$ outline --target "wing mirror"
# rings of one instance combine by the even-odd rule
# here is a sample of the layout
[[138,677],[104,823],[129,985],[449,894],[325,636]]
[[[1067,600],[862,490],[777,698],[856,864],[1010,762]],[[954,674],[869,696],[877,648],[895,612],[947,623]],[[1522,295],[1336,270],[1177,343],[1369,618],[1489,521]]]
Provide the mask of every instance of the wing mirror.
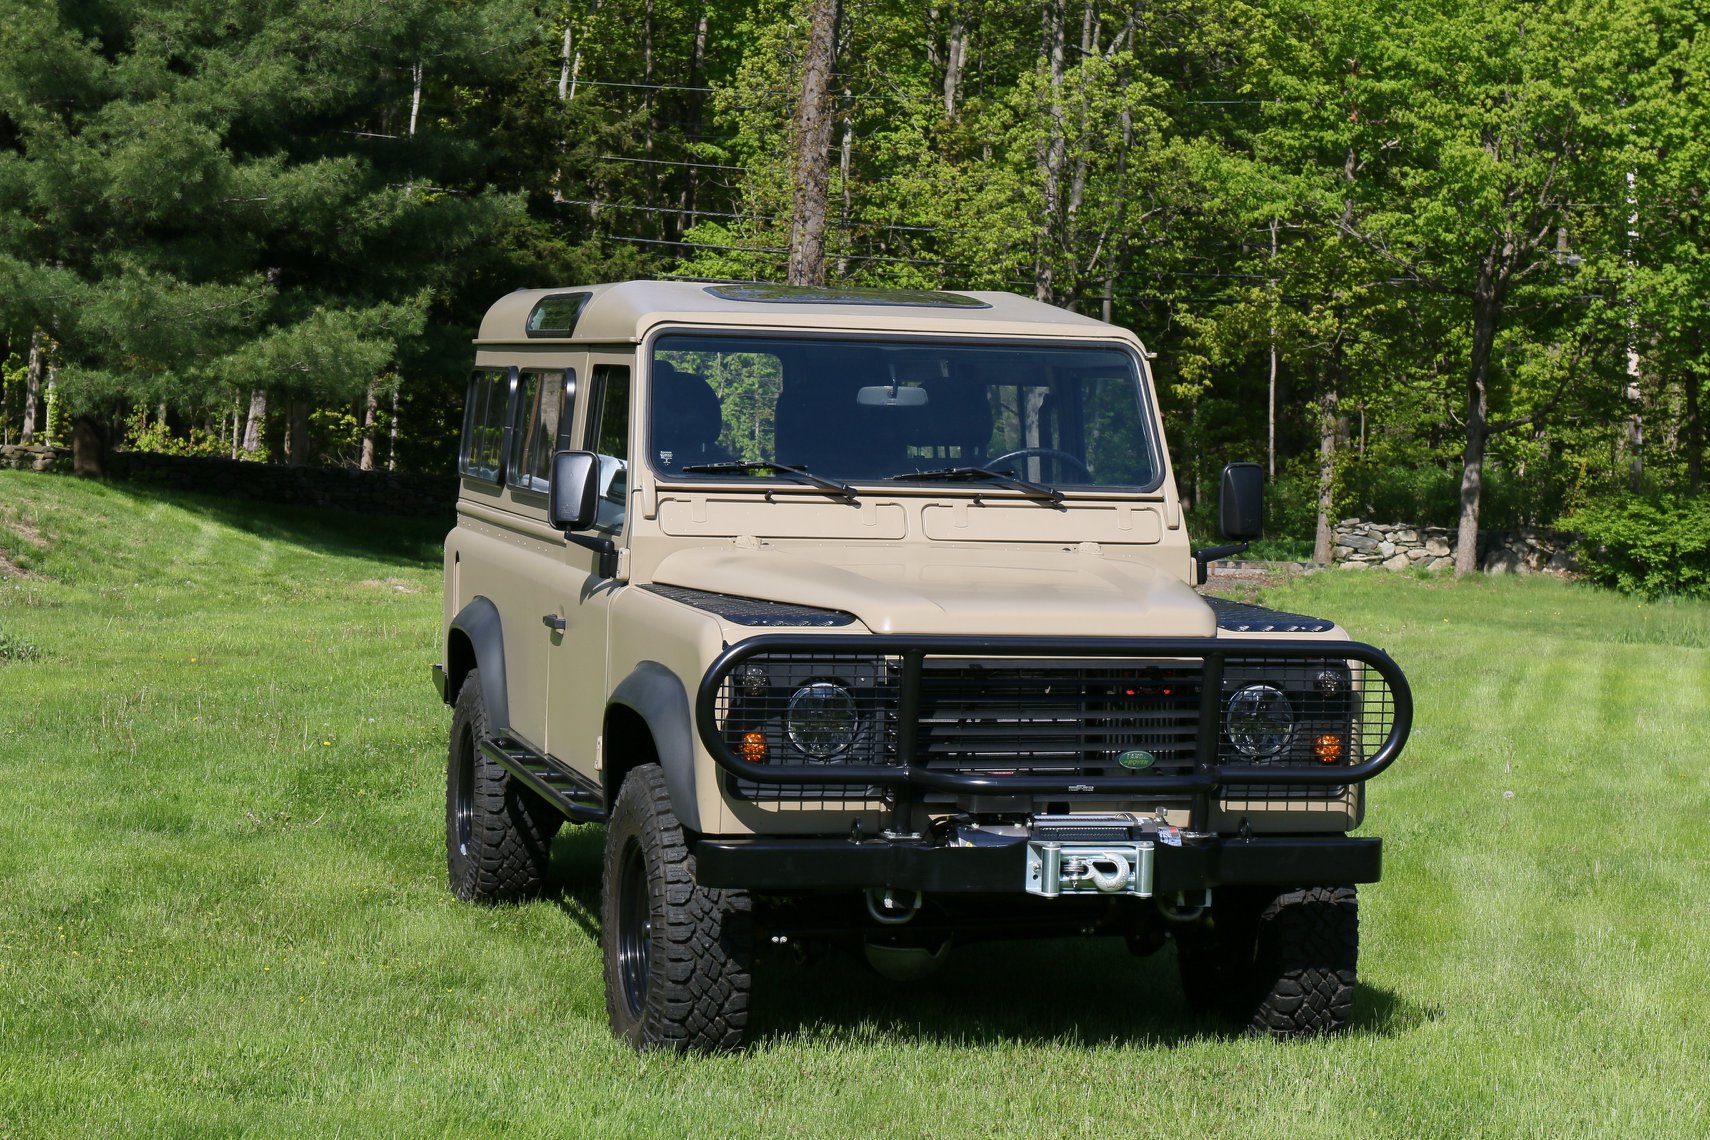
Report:
[[598,455],[591,451],[567,451],[554,454],[549,489],[548,518],[551,525],[562,530],[567,541],[597,553],[596,573],[603,578],[615,578],[618,568],[617,546],[610,537],[579,534],[574,532],[590,529],[595,523],[600,491],[600,464]]
[[567,532],[585,530],[592,526],[596,516],[599,488],[598,476],[599,466],[597,455],[591,451],[558,451],[553,458],[549,490],[548,514],[551,525]]
[[1232,463],[1225,466],[1221,481],[1219,507],[1219,525],[1224,536],[1233,541],[1228,544],[1194,549],[1193,556],[1197,564],[1197,584],[1205,584],[1209,562],[1246,551],[1250,541],[1261,537],[1263,512],[1263,470],[1258,463]]

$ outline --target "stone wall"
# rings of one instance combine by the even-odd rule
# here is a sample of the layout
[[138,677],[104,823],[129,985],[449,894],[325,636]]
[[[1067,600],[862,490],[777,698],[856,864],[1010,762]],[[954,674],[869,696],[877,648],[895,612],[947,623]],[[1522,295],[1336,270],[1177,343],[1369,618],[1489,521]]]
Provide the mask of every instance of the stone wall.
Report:
[[[1333,528],[1332,562],[1341,568],[1353,570],[1370,568],[1452,570],[1457,543],[1456,531],[1443,528],[1371,523],[1355,519],[1344,519]],[[1576,568],[1570,549],[1576,535],[1528,527],[1517,531],[1488,531],[1480,533],[1479,566],[1486,573],[1570,572]]]
[[56,448],[43,445],[32,444],[28,445],[0,445],[0,469],[28,470],[42,472],[56,469],[71,470],[72,454],[70,448]]

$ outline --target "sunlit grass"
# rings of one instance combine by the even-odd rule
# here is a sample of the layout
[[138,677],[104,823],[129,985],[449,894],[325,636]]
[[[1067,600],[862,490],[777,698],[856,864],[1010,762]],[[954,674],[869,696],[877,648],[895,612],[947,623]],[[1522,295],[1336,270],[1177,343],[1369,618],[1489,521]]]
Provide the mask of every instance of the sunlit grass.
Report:
[[1362,891],[1362,994],[1353,1032],[1343,1039],[1283,1047],[1238,1039],[1182,1009],[1169,954],[1136,961],[1118,944],[1070,941],[964,947],[931,983],[897,988],[837,956],[810,965],[766,964],[758,1045],[730,1058],[635,1058],[606,1033],[597,937],[598,829],[567,830],[556,850],[560,892],[530,905],[489,910],[455,903],[443,886],[442,763],[447,716],[427,683],[439,626],[439,528],[134,491],[59,478],[0,472],[0,550],[34,577],[0,579],[0,634],[38,652],[0,661],[0,766],[0,1135],[785,1135],[1678,1136],[1710,1130],[1703,1074],[1710,1066],[1710,919],[1701,900],[1709,876],[1710,606],[1641,604],[1557,581],[1417,580],[1375,572],[1314,574],[1268,596],[1273,605],[1334,618],[1395,656],[1412,678],[1419,716],[1412,748],[1371,790],[1367,832],[1386,837],[1385,881]]

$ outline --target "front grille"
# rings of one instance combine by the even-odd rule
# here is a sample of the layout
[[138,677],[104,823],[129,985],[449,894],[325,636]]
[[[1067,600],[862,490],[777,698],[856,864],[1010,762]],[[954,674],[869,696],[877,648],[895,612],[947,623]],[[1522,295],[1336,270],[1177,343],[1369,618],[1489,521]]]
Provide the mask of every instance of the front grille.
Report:
[[[1201,684],[1199,664],[1033,662],[1024,664],[933,659],[923,663],[915,762],[937,770],[986,775],[1014,774],[1080,776],[1119,775],[1138,771],[1181,776],[1193,767]],[[1136,768],[1120,763],[1125,753]]]

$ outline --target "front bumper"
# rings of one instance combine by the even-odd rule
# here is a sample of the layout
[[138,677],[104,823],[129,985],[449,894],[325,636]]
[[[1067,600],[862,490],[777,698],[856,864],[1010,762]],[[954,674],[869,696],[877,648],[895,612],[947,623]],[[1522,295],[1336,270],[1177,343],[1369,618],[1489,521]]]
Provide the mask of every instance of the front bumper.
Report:
[[[1024,890],[1026,842],[992,847],[943,846],[915,840],[756,837],[736,839],[702,838],[696,846],[696,879],[702,886],[788,892],[886,887],[929,893],[1020,893]],[[1158,894],[1241,885],[1311,886],[1377,882],[1381,873],[1381,838],[1336,836],[1184,837],[1180,846],[1158,844],[1154,851],[1153,891]]]

